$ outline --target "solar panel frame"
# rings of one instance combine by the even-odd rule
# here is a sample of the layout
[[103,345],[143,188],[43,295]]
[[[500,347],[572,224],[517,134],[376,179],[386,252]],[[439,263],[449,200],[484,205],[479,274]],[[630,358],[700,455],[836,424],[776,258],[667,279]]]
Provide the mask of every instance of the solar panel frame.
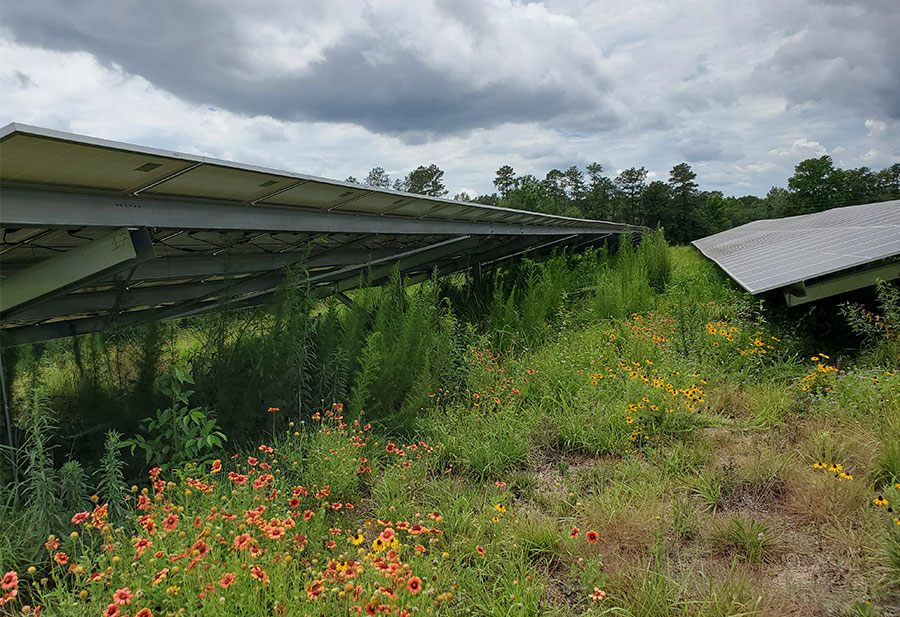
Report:
[[0,285],[22,280],[29,267],[53,258],[62,263],[67,252],[97,240],[114,228],[145,229],[152,244],[153,258],[89,280],[55,300],[6,309],[0,318],[4,344],[15,344],[138,324],[153,318],[172,318],[209,310],[221,303],[249,307],[267,301],[285,275],[284,267],[305,263],[316,294],[324,295],[354,288],[365,271],[374,273],[373,284],[384,280],[394,264],[416,281],[436,268],[441,274],[465,270],[480,260],[494,261],[525,252],[600,241],[611,233],[642,232],[643,228],[602,221],[568,218],[382,189],[279,170],[105,140],[14,123],[0,129]]

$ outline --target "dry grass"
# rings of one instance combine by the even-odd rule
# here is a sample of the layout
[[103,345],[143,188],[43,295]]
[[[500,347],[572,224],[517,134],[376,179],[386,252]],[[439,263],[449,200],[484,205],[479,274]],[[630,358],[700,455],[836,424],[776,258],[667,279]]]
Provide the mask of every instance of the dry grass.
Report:
[[716,386],[707,394],[706,410],[710,413],[734,419],[748,417],[754,406],[754,400],[740,387],[727,383]]

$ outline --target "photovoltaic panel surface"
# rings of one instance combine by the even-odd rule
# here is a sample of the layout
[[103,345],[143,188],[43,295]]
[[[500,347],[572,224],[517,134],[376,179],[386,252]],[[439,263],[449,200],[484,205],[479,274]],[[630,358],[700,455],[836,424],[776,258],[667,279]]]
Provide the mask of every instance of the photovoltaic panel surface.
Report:
[[692,243],[705,255],[716,263],[749,292],[755,294],[796,284],[900,255],[900,200],[838,208],[821,212],[791,217],[756,221],[698,240]]

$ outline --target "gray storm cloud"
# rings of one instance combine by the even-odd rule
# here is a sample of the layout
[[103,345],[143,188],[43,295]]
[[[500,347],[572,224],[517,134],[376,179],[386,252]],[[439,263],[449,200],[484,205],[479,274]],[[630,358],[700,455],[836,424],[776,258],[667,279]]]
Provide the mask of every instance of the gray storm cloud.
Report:
[[555,15],[536,5],[506,6],[481,2],[385,5],[358,5],[333,13],[292,3],[254,3],[255,10],[222,11],[221,5],[201,1],[142,3],[36,1],[6,5],[2,22],[18,42],[56,50],[89,52],[103,62],[117,66],[187,100],[250,115],[268,115],[278,119],[354,123],[378,133],[425,136],[446,134],[505,123],[542,122],[607,127],[617,124],[615,115],[602,107],[607,82],[598,65],[600,56],[571,19]]

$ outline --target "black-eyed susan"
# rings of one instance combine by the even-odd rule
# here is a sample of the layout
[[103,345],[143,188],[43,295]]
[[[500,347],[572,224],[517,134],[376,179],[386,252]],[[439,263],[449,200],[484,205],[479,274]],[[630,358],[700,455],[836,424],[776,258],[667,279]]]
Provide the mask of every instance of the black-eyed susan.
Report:
[[813,466],[814,469],[825,469],[827,466],[827,464],[823,462],[816,462]]
[[500,504],[496,504],[494,507],[495,510],[501,514],[506,512],[506,508],[504,505]]
[[882,496],[880,495],[873,500],[873,504],[876,506],[885,506],[889,504],[889,501]]

